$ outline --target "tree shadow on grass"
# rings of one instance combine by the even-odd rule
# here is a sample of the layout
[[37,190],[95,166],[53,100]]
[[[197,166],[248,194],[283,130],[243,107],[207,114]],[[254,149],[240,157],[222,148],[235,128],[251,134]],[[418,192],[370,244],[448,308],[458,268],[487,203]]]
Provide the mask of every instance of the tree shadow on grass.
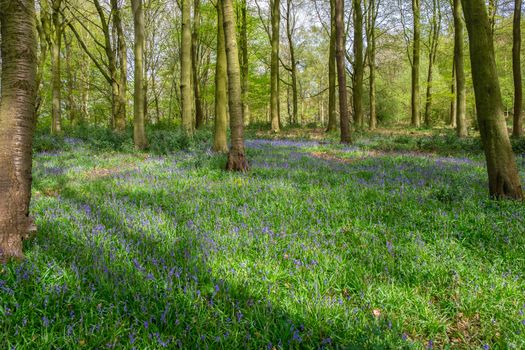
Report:
[[[155,223],[140,223],[142,210],[160,210],[153,198],[158,198],[159,194],[144,194],[140,199],[140,206],[127,202],[127,210],[137,216],[131,225],[118,215],[118,210],[103,202],[103,193],[87,196],[69,186],[63,192],[58,204],[69,217],[60,217],[61,209],[52,215],[40,219],[38,240],[30,249],[29,256],[47,263],[49,275],[45,278],[35,272],[34,281],[26,283],[36,289],[40,282],[44,290],[34,292],[45,299],[41,309],[37,307],[34,315],[25,315],[39,321],[45,317],[52,323],[41,331],[49,336],[35,341],[35,345],[46,347],[69,347],[80,344],[92,348],[101,347],[134,348],[220,348],[224,349],[299,348],[387,348],[392,346],[391,340],[384,340],[382,332],[389,330],[385,321],[378,321],[371,318],[363,324],[348,320],[335,321],[331,329],[326,328],[327,320],[317,321],[304,314],[291,313],[262,294],[255,293],[234,278],[216,275],[208,265],[211,252],[205,233],[190,224],[181,226],[169,233],[155,232]],[[52,291],[57,288],[57,279],[65,282],[59,294]],[[349,323],[362,328],[357,331],[348,330]],[[389,331],[393,334],[402,334],[395,327]],[[117,196],[125,197],[130,194],[117,192]]]

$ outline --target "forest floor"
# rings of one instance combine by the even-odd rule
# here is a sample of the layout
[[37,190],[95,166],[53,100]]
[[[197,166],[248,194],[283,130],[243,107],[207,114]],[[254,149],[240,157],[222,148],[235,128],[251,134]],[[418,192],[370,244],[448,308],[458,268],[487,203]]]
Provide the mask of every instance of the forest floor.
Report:
[[[391,348],[423,349],[447,347],[465,349],[525,348],[525,206],[521,203],[489,200],[485,167],[481,155],[450,146],[446,139],[441,141],[446,147],[440,151],[430,141],[402,135],[388,144],[378,137],[363,137],[350,147],[313,140],[274,140],[253,138],[246,142],[251,169],[247,174],[224,172],[225,156],[212,154],[206,146],[166,156],[94,151],[77,142],[69,151],[45,152],[35,155],[32,211],[39,229],[36,237],[25,243],[26,261],[0,266],[0,348],[77,348],[290,349]],[[525,180],[525,157],[517,158],[521,173]]]

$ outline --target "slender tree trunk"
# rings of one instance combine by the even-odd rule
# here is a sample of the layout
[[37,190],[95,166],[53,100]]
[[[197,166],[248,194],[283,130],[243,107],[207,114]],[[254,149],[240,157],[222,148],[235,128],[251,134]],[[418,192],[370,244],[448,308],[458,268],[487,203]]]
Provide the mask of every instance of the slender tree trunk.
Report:
[[295,49],[293,39],[294,23],[292,23],[292,0],[286,0],[287,9],[286,18],[286,31],[289,47],[290,55],[290,59],[291,63],[290,66],[292,94],[292,118],[291,124],[298,122],[298,92],[297,69],[297,64],[295,56]]
[[368,55],[369,77],[369,96],[370,110],[369,129],[372,130],[377,129],[376,95],[376,80],[375,75],[376,71],[375,67],[376,45],[375,26],[377,13],[376,2],[378,0],[369,0],[370,2],[367,15],[367,45]]
[[51,134],[57,134],[61,132],[61,76],[61,55],[60,55],[62,39],[61,8],[61,0],[52,0],[52,13],[53,31],[51,44],[52,57],[52,114]]
[[244,127],[242,111],[242,93],[239,58],[236,35],[234,13],[232,0],[222,0],[225,42],[227,61],[228,83],[228,93],[230,118],[231,138],[231,147],[228,155],[227,170],[246,172],[249,168],[245,154],[244,141]]
[[441,26],[441,11],[439,5],[438,0],[433,0],[433,12],[431,24],[431,35],[429,49],[429,54],[428,58],[429,62],[428,69],[426,94],[425,111],[424,119],[426,128],[431,127],[432,122],[431,117],[432,101],[433,97],[432,93],[433,77],[433,68],[436,60]]
[[[457,98],[456,93],[456,82],[455,69],[456,71],[455,65],[455,61],[453,58],[452,67],[452,76],[450,88],[451,93],[450,108],[449,120],[449,124],[452,128],[456,129],[457,125],[457,119],[456,98]],[[459,1],[461,0],[457,0],[455,1]]]
[[413,20],[413,44],[412,66],[411,105],[411,125],[418,128],[420,125],[420,96],[419,98],[420,90],[420,84],[419,80],[420,70],[420,0],[412,0]]
[[111,0],[113,15],[113,20],[117,35],[117,55],[119,63],[118,93],[118,106],[119,114],[117,118],[117,129],[120,131],[124,130],[127,117],[127,51],[121,16],[121,10],[118,6],[117,0]]
[[329,79],[329,92],[328,115],[328,123],[327,130],[328,132],[337,130],[337,110],[336,103],[337,105],[336,94],[337,79],[336,66],[336,36],[335,13],[335,0],[330,0],[331,15],[330,36],[329,63],[328,61]]
[[521,20],[522,0],[515,0],[514,16],[513,21],[513,46],[512,50],[513,62],[514,97],[513,133],[513,137],[521,137],[523,134],[522,119],[522,97],[523,93],[522,88],[521,61]]
[[476,104],[477,116],[481,138],[484,146],[488,172],[490,194],[492,198],[524,199],[518,170],[510,142],[505,119],[498,76],[496,66],[492,32],[484,0],[462,0],[466,24],[469,36],[471,65]]
[[144,68],[143,64],[144,50],[144,33],[145,29],[144,24],[144,14],[142,4],[142,0],[132,0],[132,11],[134,19],[134,36],[135,40],[134,47],[134,56],[135,60],[134,69],[134,142],[136,149],[142,150],[146,148],[148,144],[145,131],[145,123],[144,110],[145,98],[143,86],[144,76]]
[[181,85],[182,119],[182,124],[185,131],[188,135],[193,135],[194,128],[193,103],[192,78],[192,35],[190,19],[191,17],[191,11],[190,0],[181,0],[182,12],[182,32],[181,55]]
[[280,32],[280,0],[270,0],[271,4],[271,25],[272,29],[271,32],[272,36],[271,45],[271,96],[270,100],[271,104],[271,128],[275,133],[280,131],[280,87],[279,69],[280,65],[279,60]]
[[344,0],[335,0],[335,11],[336,33],[336,56],[338,77],[339,95],[341,139],[341,143],[350,143],[352,142],[349,124],[346,83],[345,54],[345,37],[344,14]]
[[227,129],[228,113],[227,108],[228,100],[227,91],[228,87],[227,76],[227,63],[225,43],[224,28],[222,8],[222,0],[218,0],[217,5],[217,56],[216,60],[215,89],[215,129],[214,134],[213,149],[215,152],[226,153],[228,152],[227,136]]
[[2,83],[0,109],[0,178],[0,262],[5,262],[12,258],[23,258],[22,245],[22,240],[37,229],[29,215],[29,206],[31,194],[32,151],[32,138],[35,122],[35,108],[37,88],[37,41],[35,33],[35,9],[33,0],[0,0],[1,54],[2,59],[1,78]]
[[192,45],[192,61],[193,83],[193,87],[194,91],[196,120],[195,126],[198,130],[203,127],[205,123],[205,118],[202,107],[202,103],[200,95],[200,88],[199,65],[199,41],[200,19],[200,0],[194,0],[194,17],[193,22]]
[[[96,4],[102,24],[102,28],[104,33],[106,46],[106,55],[108,59],[108,68],[111,79],[112,103],[112,117],[114,130],[118,132],[123,132],[126,127],[126,112],[127,98],[126,94],[127,84],[127,55],[124,35],[122,27],[121,14],[121,9],[119,8],[117,0],[111,0],[110,4],[111,8],[114,27],[117,33],[117,49],[113,51],[113,46],[111,43],[109,32],[109,26],[103,15],[102,8],[97,0]],[[119,71],[117,71],[117,63],[120,63]]]
[[462,15],[461,0],[453,0],[453,4],[454,26],[455,30],[454,39],[454,62],[456,82],[456,113],[457,133],[458,137],[464,137],[468,136],[468,130],[466,116],[466,87],[464,67],[464,46],[463,39],[464,25]]
[[361,129],[364,127],[363,102],[363,79],[364,71],[363,48],[363,19],[362,0],[353,0],[354,12],[354,43],[353,47],[354,51],[354,69],[353,92],[354,121],[356,128]]
[[250,108],[248,103],[249,85],[249,62],[247,28],[247,5],[246,0],[240,0],[240,9],[241,13],[240,15],[241,23],[240,27],[241,65],[242,91],[243,109],[244,121],[245,125],[249,125],[251,120],[251,115]]
[[75,87],[74,80],[74,76],[71,65],[72,58],[71,49],[71,38],[68,39],[64,31],[63,33],[65,46],[66,71],[67,85],[67,108],[68,110],[70,123],[73,125],[78,123],[78,118],[77,107],[73,95],[73,91]]

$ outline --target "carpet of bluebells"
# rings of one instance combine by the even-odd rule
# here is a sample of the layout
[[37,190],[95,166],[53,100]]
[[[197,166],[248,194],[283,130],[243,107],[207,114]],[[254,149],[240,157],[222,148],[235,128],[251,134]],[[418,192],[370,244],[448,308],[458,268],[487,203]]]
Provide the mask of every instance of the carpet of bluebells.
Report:
[[[489,201],[483,159],[478,156],[448,157],[418,153],[383,153],[315,142],[254,140],[246,142],[252,170],[247,175],[224,172],[225,157],[200,148],[163,157],[92,151],[73,139],[70,151],[41,153],[35,156],[32,210],[39,233],[25,244],[26,261],[0,265],[0,349],[116,348],[121,349],[331,349],[392,348],[525,349],[525,206],[521,203]],[[525,162],[522,156],[518,158],[523,177]]]

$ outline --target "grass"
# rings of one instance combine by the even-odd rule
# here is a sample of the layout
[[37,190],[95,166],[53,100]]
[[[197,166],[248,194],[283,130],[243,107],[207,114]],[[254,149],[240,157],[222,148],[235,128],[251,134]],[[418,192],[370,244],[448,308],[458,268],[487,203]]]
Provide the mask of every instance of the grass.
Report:
[[[402,348],[514,349],[525,348],[525,236],[524,203],[488,201],[486,171],[480,155],[446,156],[420,153],[380,152],[361,139],[358,148],[313,142],[254,139],[246,143],[252,170],[246,175],[223,172],[225,159],[202,147],[165,156],[97,151],[76,141],[67,151],[38,153],[35,157],[32,210],[39,228],[37,236],[25,244],[26,261],[0,266],[0,349],[111,348],[143,349],[172,348],[195,349],[383,349]],[[518,159],[523,176],[525,164],[522,156]]]

